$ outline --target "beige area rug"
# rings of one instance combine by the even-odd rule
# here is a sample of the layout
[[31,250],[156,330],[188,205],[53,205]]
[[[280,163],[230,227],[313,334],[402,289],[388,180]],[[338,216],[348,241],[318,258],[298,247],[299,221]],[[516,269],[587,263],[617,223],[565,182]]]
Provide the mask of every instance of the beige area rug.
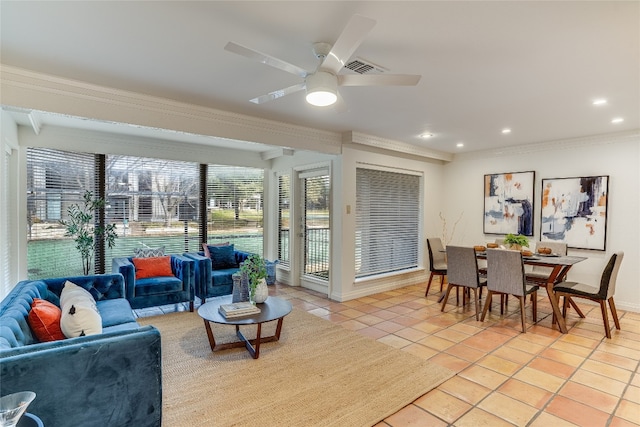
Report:
[[[244,348],[211,352],[203,321],[196,313],[184,312],[138,319],[140,324],[152,324],[161,331],[163,375],[163,427],[189,426],[276,426],[280,427],[335,426],[346,427],[371,426],[394,413],[454,375],[452,371],[383,344],[303,311],[295,309],[285,318],[280,341],[262,344],[259,359],[254,360]],[[212,324],[217,343],[235,340],[234,326]],[[263,336],[273,335],[276,321],[263,325]],[[255,326],[242,328],[246,336],[255,337]]]

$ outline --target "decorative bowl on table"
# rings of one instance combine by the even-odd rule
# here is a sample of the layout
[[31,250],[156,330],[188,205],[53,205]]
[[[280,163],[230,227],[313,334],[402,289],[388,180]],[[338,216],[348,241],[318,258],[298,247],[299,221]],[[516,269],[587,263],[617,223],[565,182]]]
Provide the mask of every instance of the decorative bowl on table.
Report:
[[30,403],[35,399],[36,395],[34,392],[29,391],[25,391],[7,395],[0,398],[0,427],[15,427]]
[[522,250],[521,252],[522,256],[529,257],[531,257],[533,254],[533,252],[529,250]]
[[481,245],[477,245],[473,247],[476,252],[484,252],[486,251],[486,247]]
[[549,255],[552,254],[552,249],[547,247],[539,247],[537,250],[539,254]]
[[500,246],[496,243],[487,243],[487,248],[491,248],[494,249],[499,247]]

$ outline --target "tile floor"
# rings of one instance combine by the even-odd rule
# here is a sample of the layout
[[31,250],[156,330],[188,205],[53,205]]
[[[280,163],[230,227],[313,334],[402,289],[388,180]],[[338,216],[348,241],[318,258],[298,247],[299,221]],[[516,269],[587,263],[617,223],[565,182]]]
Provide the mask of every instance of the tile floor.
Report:
[[[374,427],[428,426],[533,426],[537,427],[574,426],[640,426],[640,314],[618,310],[622,331],[612,330],[612,339],[605,339],[599,307],[578,303],[588,317],[580,319],[570,310],[567,321],[570,334],[562,334],[551,326],[551,309],[544,290],[538,296],[538,324],[532,324],[530,304],[527,304],[527,334],[521,334],[519,307],[513,298],[504,317],[499,315],[498,298],[484,323],[476,321],[472,306],[455,306],[455,295],[451,296],[444,313],[440,311],[438,283],[433,283],[429,297],[424,298],[425,285],[416,285],[340,303],[332,301],[318,293],[300,288],[281,285],[270,286],[270,293],[290,300],[294,306],[389,345],[454,370],[458,374]],[[186,309],[180,305],[137,310],[139,316]]]

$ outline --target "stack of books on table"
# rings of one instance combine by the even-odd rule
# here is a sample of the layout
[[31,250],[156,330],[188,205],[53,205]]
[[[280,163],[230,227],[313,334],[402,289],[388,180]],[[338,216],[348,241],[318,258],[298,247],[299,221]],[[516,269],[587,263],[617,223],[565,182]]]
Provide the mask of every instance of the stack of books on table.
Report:
[[261,312],[260,308],[259,308],[247,301],[248,302],[239,302],[227,304],[222,304],[219,308],[219,312],[226,318],[232,318],[248,316],[260,313]]

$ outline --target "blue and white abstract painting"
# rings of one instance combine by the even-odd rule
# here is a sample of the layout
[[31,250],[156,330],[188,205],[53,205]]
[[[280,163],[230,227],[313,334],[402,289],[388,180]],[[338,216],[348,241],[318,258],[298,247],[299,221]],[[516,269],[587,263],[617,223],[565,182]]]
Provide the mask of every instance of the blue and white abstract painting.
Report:
[[493,174],[484,175],[484,233],[499,234],[521,234],[527,236],[533,236],[533,208],[535,171]]
[[607,209],[609,176],[592,176],[585,177],[542,179],[541,241],[555,241],[567,243],[568,247],[582,249],[605,250],[606,242]]

